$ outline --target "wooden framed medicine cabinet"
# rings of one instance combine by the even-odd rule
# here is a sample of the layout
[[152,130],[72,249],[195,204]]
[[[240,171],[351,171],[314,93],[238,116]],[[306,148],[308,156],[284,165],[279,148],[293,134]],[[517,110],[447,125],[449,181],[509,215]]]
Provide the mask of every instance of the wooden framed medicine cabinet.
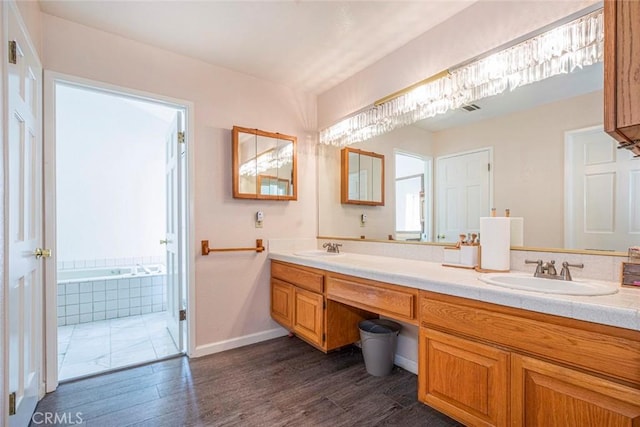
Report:
[[376,206],[384,206],[384,155],[352,148],[344,148],[341,152],[341,203],[346,204],[352,204]]
[[233,147],[232,151],[233,163],[233,197],[244,199],[288,200],[297,200],[297,137],[254,129],[234,126],[232,132]]

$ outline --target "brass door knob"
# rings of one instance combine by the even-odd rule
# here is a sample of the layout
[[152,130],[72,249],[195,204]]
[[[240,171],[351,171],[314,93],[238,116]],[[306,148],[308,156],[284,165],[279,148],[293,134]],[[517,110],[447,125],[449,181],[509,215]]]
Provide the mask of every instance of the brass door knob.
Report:
[[160,244],[165,244],[172,243],[170,242],[172,241],[168,240],[164,239],[166,240],[160,240]]
[[51,257],[52,253],[51,249],[40,248],[36,248],[33,253],[37,260],[38,259],[42,257],[47,258]]

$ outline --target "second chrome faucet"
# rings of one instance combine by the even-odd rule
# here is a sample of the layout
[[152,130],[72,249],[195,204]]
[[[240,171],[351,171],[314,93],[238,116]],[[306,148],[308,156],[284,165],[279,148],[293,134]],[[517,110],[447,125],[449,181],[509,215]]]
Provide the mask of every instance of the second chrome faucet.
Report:
[[572,277],[570,272],[569,267],[584,268],[584,263],[576,264],[571,264],[566,261],[562,263],[562,268],[560,274],[558,274],[555,265],[555,259],[548,262],[544,262],[541,260],[525,260],[525,264],[538,264],[534,273],[534,277],[553,279],[559,280],[572,281]]

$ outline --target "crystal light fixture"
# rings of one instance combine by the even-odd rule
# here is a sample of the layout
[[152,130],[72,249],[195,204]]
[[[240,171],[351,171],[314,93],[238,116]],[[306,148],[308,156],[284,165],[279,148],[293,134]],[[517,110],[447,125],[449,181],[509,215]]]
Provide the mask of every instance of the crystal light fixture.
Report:
[[600,9],[500,51],[449,70],[441,77],[413,87],[374,105],[327,128],[320,131],[319,143],[341,147],[369,139],[406,125],[458,108],[478,100],[561,74],[569,73],[579,68],[603,61],[604,37],[603,9]]

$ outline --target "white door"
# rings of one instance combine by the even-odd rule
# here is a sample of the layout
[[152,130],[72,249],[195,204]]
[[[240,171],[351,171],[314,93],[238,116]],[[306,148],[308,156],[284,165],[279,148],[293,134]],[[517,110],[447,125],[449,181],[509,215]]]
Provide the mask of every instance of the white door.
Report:
[[15,64],[8,63],[7,155],[8,199],[8,232],[6,236],[8,260],[7,303],[8,350],[6,350],[10,399],[15,407],[15,414],[9,413],[9,427],[28,426],[38,400],[39,386],[41,382],[42,366],[43,259],[34,255],[37,248],[43,243],[42,174],[41,106],[42,70],[35,52],[21,23],[15,4],[8,3],[8,39],[10,43],[15,42]]
[[478,151],[462,153],[436,158],[436,192],[437,226],[436,235],[437,241],[446,242],[454,242],[458,240],[459,234],[475,233],[479,232],[479,218],[490,214],[491,195],[491,149],[483,149]]
[[182,114],[178,111],[167,134],[166,141],[166,166],[165,170],[166,176],[166,234],[164,242],[166,246],[167,309],[167,327],[178,349],[182,350],[183,346],[180,330],[181,290],[181,281],[183,277],[184,267],[182,258],[183,252],[180,247],[183,237],[182,219],[183,211],[180,207],[183,196],[183,187],[181,183],[182,171],[185,153],[185,144],[179,135],[183,135]]
[[575,131],[566,134],[566,184],[565,247],[575,249],[615,250],[623,251],[630,246],[640,245],[640,160],[633,158],[629,150],[617,150],[617,143],[603,131],[602,126]]

